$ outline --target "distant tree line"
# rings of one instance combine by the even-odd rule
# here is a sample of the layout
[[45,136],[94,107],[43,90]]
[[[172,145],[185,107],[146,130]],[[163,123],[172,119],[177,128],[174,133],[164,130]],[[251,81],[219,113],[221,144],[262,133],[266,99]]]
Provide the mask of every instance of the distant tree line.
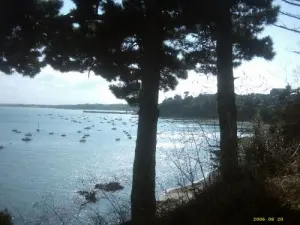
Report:
[[[243,121],[251,121],[258,112],[262,118],[264,122],[271,122],[277,119],[280,110],[289,103],[295,94],[291,90],[289,85],[284,89],[272,89],[270,94],[263,94],[253,93],[245,95],[236,95],[236,100],[238,115],[238,120]],[[188,92],[184,92],[184,96],[176,95],[172,98],[168,98],[163,101],[160,105],[160,116],[165,117],[197,118],[208,119],[216,119],[218,115],[217,112],[217,94],[200,94],[195,97],[191,96]]]

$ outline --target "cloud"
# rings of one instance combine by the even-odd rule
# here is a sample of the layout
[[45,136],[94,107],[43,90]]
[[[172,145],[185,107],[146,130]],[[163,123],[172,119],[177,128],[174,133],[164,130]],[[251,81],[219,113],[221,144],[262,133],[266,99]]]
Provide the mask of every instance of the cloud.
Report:
[[122,102],[114,97],[114,95],[109,91],[108,84],[104,79],[98,76],[91,75],[89,79],[87,75],[74,72],[66,73],[61,73],[52,69],[51,67],[47,67],[33,79],[19,75],[13,75],[9,76],[2,74],[0,76],[0,88],[1,92],[0,99],[0,103],[15,103],[38,104],[69,104],[92,103],[117,103]]
[[[109,83],[99,76],[92,74],[88,78],[87,74],[83,74],[75,72],[63,73],[54,70],[50,67],[47,67],[33,79],[19,75],[0,75],[0,88],[1,92],[0,99],[0,103],[15,103],[38,104],[69,104],[92,103],[104,103],[104,104],[125,102],[116,98],[109,90]],[[272,88],[286,86],[285,73],[291,73],[286,71],[284,67],[276,65],[271,62],[266,62],[259,59],[254,60],[243,64],[244,65],[234,71],[234,76],[239,78],[235,80],[236,92],[242,94],[253,92],[259,92],[266,93]],[[190,72],[187,80],[180,80],[178,85],[175,91],[165,93],[161,91],[159,99],[160,103],[165,97],[172,97],[177,93],[183,95],[185,91],[189,91],[191,95],[196,96],[200,93],[216,93],[217,82],[215,76],[205,76],[194,72]]]

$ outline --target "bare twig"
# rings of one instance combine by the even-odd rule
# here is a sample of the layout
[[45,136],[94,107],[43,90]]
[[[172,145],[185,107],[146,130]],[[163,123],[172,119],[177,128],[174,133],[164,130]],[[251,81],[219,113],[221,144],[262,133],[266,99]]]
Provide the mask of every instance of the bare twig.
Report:
[[281,0],[284,2],[291,5],[300,7],[300,1],[298,0]]
[[300,35],[300,30],[291,28],[284,26],[276,24],[272,24],[276,27],[281,28],[292,32],[299,33]]

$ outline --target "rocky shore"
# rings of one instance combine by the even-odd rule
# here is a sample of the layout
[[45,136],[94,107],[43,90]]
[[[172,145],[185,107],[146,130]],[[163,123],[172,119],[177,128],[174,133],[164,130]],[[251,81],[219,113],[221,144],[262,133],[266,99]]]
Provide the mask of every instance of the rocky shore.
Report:
[[213,170],[205,175],[203,178],[196,181],[189,185],[181,187],[177,187],[166,190],[166,191],[159,199],[159,201],[174,200],[178,200],[185,201],[192,198],[196,192],[203,190],[206,186],[207,186],[211,184],[218,179],[219,175],[219,171],[217,170]]

